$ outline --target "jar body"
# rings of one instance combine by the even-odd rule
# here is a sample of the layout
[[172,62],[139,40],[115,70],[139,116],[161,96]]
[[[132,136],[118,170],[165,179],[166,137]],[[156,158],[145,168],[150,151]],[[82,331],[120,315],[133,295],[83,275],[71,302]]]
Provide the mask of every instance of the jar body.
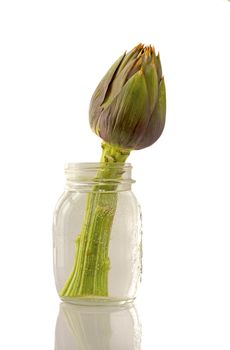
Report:
[[[110,303],[122,303],[131,301],[135,298],[138,285],[141,277],[142,261],[141,216],[140,208],[130,186],[117,187],[116,185],[113,189],[101,191],[93,194],[93,187],[85,189],[80,186],[73,188],[67,188],[59,200],[55,209],[53,225],[53,246],[54,268],[55,279],[57,291],[62,300],[68,301],[80,304],[111,302]],[[94,201],[90,208],[93,221],[86,227],[84,232],[90,231],[90,235],[85,235],[85,240],[76,245],[82,238],[82,227],[88,224],[84,223],[86,212],[89,208],[89,201]],[[111,219],[108,215],[110,209],[108,204],[103,212],[99,211],[103,203],[115,203],[115,209]],[[89,287],[90,283],[95,286],[102,278],[107,285],[107,289],[104,289],[104,284],[93,292]],[[85,278],[87,288],[74,287],[74,283],[84,283],[83,278]],[[69,288],[65,289],[70,292],[62,293],[63,287],[69,279]],[[84,275],[80,282],[76,274],[84,270]],[[106,231],[107,218],[109,218],[111,224],[110,229]],[[75,265],[81,263],[81,270],[73,270]],[[98,225],[96,219],[97,215],[103,224]],[[103,269],[105,265],[104,261],[106,261],[108,266],[106,273]],[[92,199],[92,195],[98,196]],[[105,231],[107,236],[103,235]]]

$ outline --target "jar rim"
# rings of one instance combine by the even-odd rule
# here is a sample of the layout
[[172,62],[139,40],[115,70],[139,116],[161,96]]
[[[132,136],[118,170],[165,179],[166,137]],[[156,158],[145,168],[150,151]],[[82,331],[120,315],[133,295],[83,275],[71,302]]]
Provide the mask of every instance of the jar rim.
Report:
[[122,167],[125,170],[132,169],[132,167],[131,163],[126,163],[116,162],[112,163],[104,162],[69,162],[65,164],[64,168],[66,171],[71,170],[77,170],[81,169],[82,170],[97,169],[105,167],[114,168],[118,168]]
[[[85,189],[90,189],[91,186],[97,185],[102,186],[104,190],[109,191],[110,186],[118,186],[119,190],[125,190],[129,189],[131,184],[135,182],[131,177],[132,167],[130,163],[108,162],[104,162],[90,163],[85,162],[83,163],[67,163],[64,170],[67,180],[66,184],[66,188],[71,189],[75,189],[80,187]],[[112,176],[108,176],[109,173]]]

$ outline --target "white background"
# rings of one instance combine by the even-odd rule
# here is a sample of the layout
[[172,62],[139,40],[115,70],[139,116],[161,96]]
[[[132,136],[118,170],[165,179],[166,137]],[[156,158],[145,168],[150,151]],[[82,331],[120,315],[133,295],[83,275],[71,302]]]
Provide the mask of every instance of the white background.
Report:
[[52,243],[51,236],[53,208],[64,187],[63,166],[68,161],[98,161],[100,156],[100,140],[91,131],[88,124],[88,107],[90,98],[98,82],[115,59],[138,43],[153,44],[160,51],[167,91],[167,120],[164,134],[153,147],[131,153],[130,160],[134,166],[133,175],[137,182],[133,189],[142,207],[144,231],[144,275],[137,301],[139,315],[142,322],[142,350],[190,349],[209,350],[230,349],[230,109],[230,2],[226,0],[183,0],[101,1],[2,0],[0,4],[0,152],[1,156],[0,209],[0,295],[1,301],[0,318],[1,324],[0,349],[54,349],[54,330],[59,304],[54,285],[52,270]]

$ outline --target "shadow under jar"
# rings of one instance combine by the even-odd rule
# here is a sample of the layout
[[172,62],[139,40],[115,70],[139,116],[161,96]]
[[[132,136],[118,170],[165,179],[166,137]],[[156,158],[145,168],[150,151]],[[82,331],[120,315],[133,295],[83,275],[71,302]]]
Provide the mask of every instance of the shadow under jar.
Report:
[[53,230],[53,249],[55,281],[58,294],[62,300],[80,304],[119,304],[133,301],[136,295],[136,291],[141,278],[142,262],[142,246],[141,213],[137,200],[131,190],[131,186],[134,181],[131,178],[131,165],[127,163],[70,163],[65,167],[66,183],[65,190],[58,202],[54,213]]

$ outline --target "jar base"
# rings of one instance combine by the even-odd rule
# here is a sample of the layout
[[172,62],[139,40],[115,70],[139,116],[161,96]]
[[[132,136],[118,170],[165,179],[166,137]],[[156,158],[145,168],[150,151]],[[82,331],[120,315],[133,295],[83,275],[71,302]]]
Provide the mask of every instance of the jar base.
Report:
[[61,297],[61,300],[64,302],[70,303],[78,305],[91,306],[108,306],[125,305],[134,302],[135,298],[129,298],[123,299],[111,297],[89,297],[86,296],[82,297],[77,297],[73,298],[69,297]]

